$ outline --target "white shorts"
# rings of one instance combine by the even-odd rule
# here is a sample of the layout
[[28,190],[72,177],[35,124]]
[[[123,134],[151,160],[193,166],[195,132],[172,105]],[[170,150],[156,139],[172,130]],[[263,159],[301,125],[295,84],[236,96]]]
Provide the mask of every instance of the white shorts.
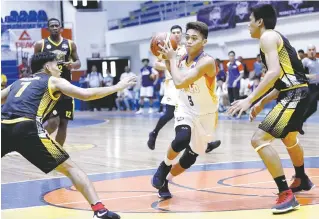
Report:
[[177,104],[177,92],[178,92],[176,88],[175,87],[173,80],[166,80],[164,83],[164,97],[162,99],[161,103],[164,104],[174,106]]
[[207,148],[207,144],[212,141],[214,140],[214,135],[217,124],[218,118],[218,112],[214,112],[210,114],[202,115],[199,116],[184,112],[179,108],[175,113],[175,128],[180,125],[187,125],[191,127],[191,139],[190,146],[191,148],[196,154],[201,155],[205,154],[205,152]]
[[153,86],[144,87],[142,86],[140,90],[140,97],[153,97],[154,90]]

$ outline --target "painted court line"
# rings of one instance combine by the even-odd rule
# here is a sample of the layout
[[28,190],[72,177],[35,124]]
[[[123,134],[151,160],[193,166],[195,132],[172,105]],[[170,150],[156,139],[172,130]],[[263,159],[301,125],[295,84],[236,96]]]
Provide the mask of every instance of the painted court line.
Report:
[[[130,172],[148,170],[152,170],[157,168],[157,166],[156,166],[152,168],[140,169],[136,169],[119,171],[107,172],[99,172],[87,174],[89,176],[93,176],[101,174],[114,174]],[[38,181],[54,179],[59,179],[68,178],[64,176],[51,176],[53,177],[48,177],[37,179],[27,180],[17,181],[13,182],[1,183],[1,185],[12,184],[28,182],[33,181]],[[236,161],[227,161],[217,162],[203,163],[195,164],[192,166],[201,166],[218,164],[233,163],[237,163],[254,162],[261,161],[259,162],[263,161],[259,159],[260,160],[254,160]],[[314,158],[319,157],[319,155],[314,155],[316,156],[306,156],[303,158]],[[287,160],[290,158],[286,158],[282,160]]]

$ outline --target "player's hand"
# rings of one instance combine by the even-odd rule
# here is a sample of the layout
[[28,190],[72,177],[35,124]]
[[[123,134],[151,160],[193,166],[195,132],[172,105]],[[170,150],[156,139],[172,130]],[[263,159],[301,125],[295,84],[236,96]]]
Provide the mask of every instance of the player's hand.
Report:
[[134,86],[137,82],[137,76],[128,76],[130,77],[126,77],[120,81],[119,81],[117,85],[119,86],[121,90],[122,90],[129,87]]
[[246,99],[238,100],[232,103],[230,108],[229,108],[227,112],[230,116],[234,116],[237,112],[238,114],[237,118],[240,118],[242,113],[250,108],[251,105],[250,100],[249,98],[244,98]]
[[249,119],[251,123],[256,117],[263,109],[264,107],[264,103],[263,105],[262,101],[259,101],[259,102],[255,104],[252,108],[250,112]]
[[74,63],[70,61],[71,62],[64,62],[63,65],[67,67],[67,69],[71,70],[75,67],[73,65]]
[[158,52],[164,56],[162,57],[164,57],[169,60],[175,58],[176,58],[176,52],[173,48],[170,41],[168,43],[164,42],[164,46],[160,45],[158,46],[162,49],[158,51]]

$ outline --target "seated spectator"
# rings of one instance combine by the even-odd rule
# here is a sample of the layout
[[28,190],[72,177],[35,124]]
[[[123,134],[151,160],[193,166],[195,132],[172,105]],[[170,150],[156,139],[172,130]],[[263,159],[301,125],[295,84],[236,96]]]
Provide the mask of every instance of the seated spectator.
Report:
[[[102,87],[103,79],[102,74],[99,72],[97,72],[97,67],[94,65],[93,64],[91,71],[88,75],[87,78],[88,86],[89,88],[93,88]],[[93,101],[89,101],[90,110],[93,112],[95,107],[98,111],[102,111],[101,110],[100,100],[91,100]]]
[[[122,91],[117,93],[117,97],[115,101],[116,102],[116,106],[118,111],[126,110],[127,111],[131,111],[132,109],[131,104],[133,104],[133,97],[132,92],[131,92],[127,89],[126,89]],[[124,103],[125,108],[121,107],[123,106]]]
[[6,75],[2,73],[1,76],[1,90],[5,89],[7,86],[7,79]]
[[[103,98],[104,104],[105,102],[105,106],[109,111],[113,111],[112,110],[115,105],[116,94],[112,94]],[[103,83],[104,87],[108,87],[113,85],[114,81],[114,79],[111,74],[109,70],[107,68],[106,72],[106,76],[103,79]]]
[[263,66],[264,66],[261,59],[261,55],[259,53],[257,56],[257,59],[255,63],[254,64],[254,70],[255,74],[257,77],[261,77]]
[[[87,79],[87,75],[85,71],[82,76],[81,74],[80,80],[79,78],[79,83],[81,88],[87,88],[88,86]],[[88,105],[86,101],[80,101],[80,109],[81,111],[85,111],[88,110]]]

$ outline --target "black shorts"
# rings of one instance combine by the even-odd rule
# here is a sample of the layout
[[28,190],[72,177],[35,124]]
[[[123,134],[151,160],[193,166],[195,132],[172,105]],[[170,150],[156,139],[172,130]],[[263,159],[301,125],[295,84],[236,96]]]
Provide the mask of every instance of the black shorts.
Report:
[[267,115],[264,120],[260,123],[259,128],[264,131],[276,138],[285,138],[288,134],[288,133],[297,131],[301,134],[305,134],[303,130],[302,131],[304,114],[306,105],[307,105],[309,96],[308,87],[302,87],[291,90],[285,91],[280,93],[277,100],[277,104]]
[[35,166],[45,173],[49,173],[69,158],[69,156],[65,150],[56,142],[49,136],[40,123],[33,120],[22,121],[8,124],[18,120],[2,120],[1,123],[1,157],[2,157],[11,152],[15,151],[19,153]]
[[59,101],[58,101],[50,114],[43,120],[45,121],[50,118],[59,116],[60,118],[69,120],[73,120],[74,116],[74,99],[69,97],[62,96]]

